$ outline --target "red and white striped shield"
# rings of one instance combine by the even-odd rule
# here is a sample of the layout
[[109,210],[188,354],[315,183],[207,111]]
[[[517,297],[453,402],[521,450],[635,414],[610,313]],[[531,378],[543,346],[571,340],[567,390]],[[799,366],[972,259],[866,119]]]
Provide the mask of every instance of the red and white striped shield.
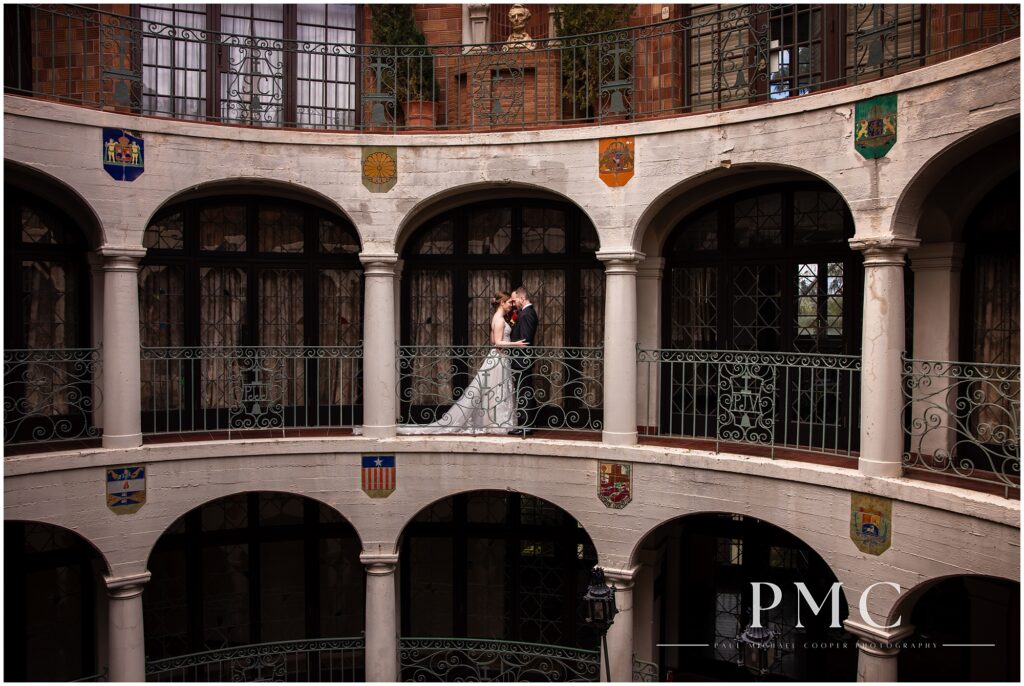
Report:
[[394,455],[362,455],[362,489],[370,498],[384,498],[393,493],[396,487],[396,468]]

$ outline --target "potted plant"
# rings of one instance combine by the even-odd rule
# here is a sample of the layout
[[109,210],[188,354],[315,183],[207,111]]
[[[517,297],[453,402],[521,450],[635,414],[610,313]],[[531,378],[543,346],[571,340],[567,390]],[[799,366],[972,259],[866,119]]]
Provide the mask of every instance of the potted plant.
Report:
[[598,118],[603,121],[624,118],[630,109],[625,99],[627,93],[632,92],[632,47],[627,33],[615,29],[625,29],[636,6],[632,4],[566,4],[559,7],[556,23],[556,32],[561,38],[563,96],[568,104],[573,119],[585,119]]
[[439,88],[434,76],[433,56],[426,42],[425,36],[416,25],[412,11],[412,5],[381,4],[372,6],[372,28],[374,45],[380,46],[376,52],[388,65],[383,86],[393,90],[398,106],[402,110],[407,128],[431,128],[434,124],[434,106],[438,96]]

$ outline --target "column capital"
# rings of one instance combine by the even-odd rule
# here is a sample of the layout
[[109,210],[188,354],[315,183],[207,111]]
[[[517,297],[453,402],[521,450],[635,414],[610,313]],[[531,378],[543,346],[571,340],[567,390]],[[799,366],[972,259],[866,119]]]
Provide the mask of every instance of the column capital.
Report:
[[612,583],[617,590],[631,588],[634,582],[636,576],[641,566],[637,565],[629,568],[603,568],[606,579]]
[[364,276],[394,277],[396,269],[398,265],[399,258],[396,253],[359,253],[360,262],[364,265]]
[[886,644],[896,643],[914,634],[915,627],[909,624],[890,629],[878,628],[848,618],[843,623],[845,629],[858,638],[858,640],[866,643],[873,647],[885,648]]
[[366,572],[371,575],[380,576],[386,576],[394,573],[397,567],[399,560],[399,555],[396,553],[360,553],[360,561],[366,568]]
[[111,596],[121,599],[126,599],[134,597],[141,594],[144,586],[151,579],[151,573],[147,571],[140,573],[118,577],[112,576],[104,576],[104,581]]
[[940,243],[925,243],[911,250],[909,254],[911,259],[911,269],[915,272],[931,270],[942,271],[960,271],[962,266],[965,247],[963,243],[948,242]]
[[100,266],[103,271],[137,271],[139,262],[146,254],[146,250],[141,248],[128,248],[112,246],[101,247],[97,252],[103,261]]
[[879,258],[897,260],[899,264],[903,264],[903,257],[908,250],[915,248],[920,244],[920,239],[898,236],[873,236],[871,237],[856,237],[849,240],[849,244],[852,249],[865,253],[865,265],[873,264],[890,264],[890,262],[879,261]]
[[636,273],[638,264],[645,259],[646,255],[640,251],[628,250],[600,250],[594,254],[600,262],[606,263],[606,271],[617,271],[620,273]]

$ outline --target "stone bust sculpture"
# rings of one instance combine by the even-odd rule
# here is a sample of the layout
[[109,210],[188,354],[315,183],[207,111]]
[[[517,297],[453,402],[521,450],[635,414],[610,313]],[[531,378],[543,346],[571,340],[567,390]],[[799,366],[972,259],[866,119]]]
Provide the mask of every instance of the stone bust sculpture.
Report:
[[507,14],[512,28],[512,31],[502,49],[503,51],[516,50],[536,50],[536,44],[526,30],[526,26],[528,21],[532,15],[528,8],[521,4],[514,4]]

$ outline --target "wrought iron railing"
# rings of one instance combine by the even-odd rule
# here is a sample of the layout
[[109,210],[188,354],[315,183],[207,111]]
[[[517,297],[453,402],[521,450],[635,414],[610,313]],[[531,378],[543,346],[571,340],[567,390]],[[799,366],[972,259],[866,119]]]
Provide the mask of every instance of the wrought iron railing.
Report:
[[975,481],[994,483],[1003,487],[1006,495],[1020,487],[1020,428],[1021,394],[1019,365],[999,365],[904,359],[904,390],[907,444],[902,463],[906,469],[945,474]]
[[306,39],[228,31],[203,10],[180,11],[178,25],[162,23],[159,8],[142,8],[136,18],[76,5],[13,5],[5,8],[5,91],[85,105],[159,116],[256,126],[389,131],[425,129],[454,131],[541,127],[639,119],[764,103],[900,73],[1019,37],[1019,5],[820,4],[816,5],[727,5],[699,12],[680,5],[686,16],[656,23],[579,36],[538,38],[526,43],[500,42],[468,45],[388,46],[327,41],[310,32]]
[[657,663],[640,660],[634,656],[633,660],[632,681],[639,683],[655,683],[660,681],[660,675]]
[[53,442],[65,440],[95,438],[101,433],[94,423],[94,414],[101,404],[101,392],[94,382],[101,369],[100,351],[93,349],[44,349],[40,350],[4,350],[4,444],[36,442]]
[[402,346],[399,351],[398,370],[400,409],[400,432],[502,434],[511,430],[540,429],[547,431],[598,430],[602,429],[603,377],[603,350],[599,348],[561,347],[540,347],[497,349],[481,346]]
[[204,431],[209,432],[234,432],[271,429],[350,428],[361,421],[362,346],[310,347],[284,346],[246,346],[242,347],[163,347],[142,349],[142,406],[143,432],[149,434]]
[[365,642],[363,637],[348,638],[326,638],[255,644],[196,653],[177,657],[146,661],[146,680],[160,682],[358,682],[365,681]]
[[103,672],[86,676],[78,679],[73,680],[73,683],[107,682],[108,678],[108,673],[105,669]]
[[859,389],[861,362],[858,356],[698,350],[645,350],[638,351],[641,435],[676,436],[713,441],[716,453],[725,443],[764,446],[773,458],[779,450],[794,450],[853,457],[859,442]]
[[400,679],[405,682],[584,682],[599,681],[598,651],[502,640],[446,638],[404,638],[400,639]]

